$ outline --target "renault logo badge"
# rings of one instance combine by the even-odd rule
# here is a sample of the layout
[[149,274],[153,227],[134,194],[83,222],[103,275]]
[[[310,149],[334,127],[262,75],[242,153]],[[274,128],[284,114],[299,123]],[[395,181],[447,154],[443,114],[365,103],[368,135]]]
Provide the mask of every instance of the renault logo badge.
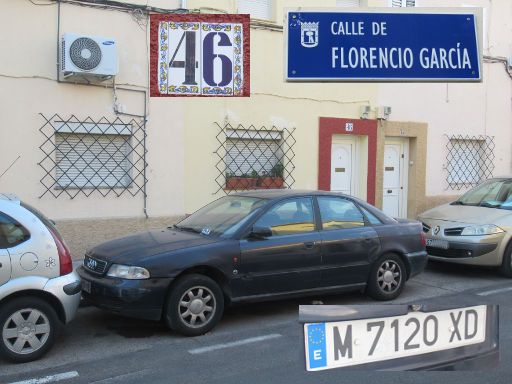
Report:
[[439,225],[433,228],[433,234],[436,235],[440,232],[440,227]]

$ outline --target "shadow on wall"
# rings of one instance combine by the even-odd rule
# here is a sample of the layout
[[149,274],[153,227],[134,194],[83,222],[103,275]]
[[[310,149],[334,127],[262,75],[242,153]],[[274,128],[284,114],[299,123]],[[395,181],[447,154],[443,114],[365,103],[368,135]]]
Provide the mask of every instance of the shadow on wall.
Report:
[[64,238],[71,252],[73,260],[82,259],[87,249],[105,241],[152,229],[161,229],[172,225],[180,220],[182,216],[175,216],[173,217],[162,217],[145,219],[143,218],[130,218],[97,220],[65,220],[57,222],[57,227]]

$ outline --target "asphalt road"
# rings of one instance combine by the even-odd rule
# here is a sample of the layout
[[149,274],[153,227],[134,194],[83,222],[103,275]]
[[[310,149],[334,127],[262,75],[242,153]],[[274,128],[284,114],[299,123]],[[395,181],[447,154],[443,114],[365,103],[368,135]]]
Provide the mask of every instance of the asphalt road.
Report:
[[501,365],[492,371],[462,372],[382,372],[335,370],[316,372],[305,372],[302,341],[302,328],[298,321],[298,305],[320,301],[326,304],[375,304],[375,302],[358,293],[246,305],[229,308],[220,324],[209,334],[194,338],[187,338],[172,333],[159,323],[124,318],[90,307],[80,308],[76,319],[66,327],[52,351],[38,362],[16,365],[0,360],[0,384],[37,379],[41,381],[26,381],[32,384],[49,382],[70,383],[260,383],[395,383],[509,383],[512,372],[512,281],[501,277],[495,270],[431,263],[423,274],[409,281],[403,294],[393,303],[421,303],[430,298],[437,300],[476,304],[493,303],[500,304],[500,333]]

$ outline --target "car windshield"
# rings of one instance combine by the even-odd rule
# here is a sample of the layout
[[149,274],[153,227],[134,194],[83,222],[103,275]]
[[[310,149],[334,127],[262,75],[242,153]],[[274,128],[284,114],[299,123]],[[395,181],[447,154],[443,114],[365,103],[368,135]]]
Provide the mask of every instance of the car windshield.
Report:
[[485,207],[507,209],[512,210],[512,179],[491,179],[479,185],[466,193],[458,200],[451,204],[458,205],[481,206]]
[[181,230],[193,232],[212,237],[226,237],[231,235],[243,225],[265,204],[266,200],[252,197],[226,196],[211,203],[202,208],[180,222],[173,227]]

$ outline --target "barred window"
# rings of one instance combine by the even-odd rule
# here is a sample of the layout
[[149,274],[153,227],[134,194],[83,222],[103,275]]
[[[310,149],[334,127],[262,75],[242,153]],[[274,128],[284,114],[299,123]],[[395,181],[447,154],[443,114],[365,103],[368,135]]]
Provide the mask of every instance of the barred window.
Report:
[[474,186],[491,176],[494,169],[494,156],[493,152],[494,146],[494,138],[486,136],[450,136],[448,143],[448,151],[446,169],[448,186],[452,189],[460,190],[460,189]]
[[40,196],[50,195],[56,198],[66,196],[72,199],[79,195],[90,196],[95,193],[105,197],[112,195],[119,197],[123,195],[135,196],[140,193],[145,194],[146,180],[146,141],[145,122],[140,120],[132,119],[128,121],[123,120],[118,117],[112,120],[106,118],[94,119],[90,117],[80,119],[73,115],[64,118],[56,114],[52,116],[39,115],[45,120],[39,130],[44,137],[44,141],[39,147],[42,152],[43,158],[38,164],[43,169],[44,173],[40,181],[45,190]]
[[416,0],[390,0],[390,6],[395,7],[415,7],[416,5]]
[[56,145],[56,176],[57,186],[63,188],[97,188],[128,187],[131,183],[131,170],[129,158],[130,150],[130,136],[126,135],[63,133],[56,133],[55,137]]
[[273,7],[272,0],[237,0],[237,6],[239,14],[250,14],[251,18],[266,20],[273,20]]
[[256,174],[259,176],[270,174],[277,164],[281,162],[282,154],[279,143],[282,135],[278,134],[264,139],[253,139],[243,138],[244,135],[235,136],[228,131],[228,135],[226,143],[226,169],[228,173],[236,176]]
[[224,190],[227,194],[231,191],[264,188],[273,189],[291,187],[295,181],[292,175],[294,167],[292,160],[295,156],[292,148],[295,143],[292,130],[285,129],[279,130],[274,127],[268,129],[264,127],[257,129],[252,125],[247,128],[240,125],[235,128],[228,124],[223,127],[217,124],[220,130],[216,137],[219,144],[219,148],[215,152],[219,158],[216,167],[219,173],[215,180],[219,186],[219,190]]

